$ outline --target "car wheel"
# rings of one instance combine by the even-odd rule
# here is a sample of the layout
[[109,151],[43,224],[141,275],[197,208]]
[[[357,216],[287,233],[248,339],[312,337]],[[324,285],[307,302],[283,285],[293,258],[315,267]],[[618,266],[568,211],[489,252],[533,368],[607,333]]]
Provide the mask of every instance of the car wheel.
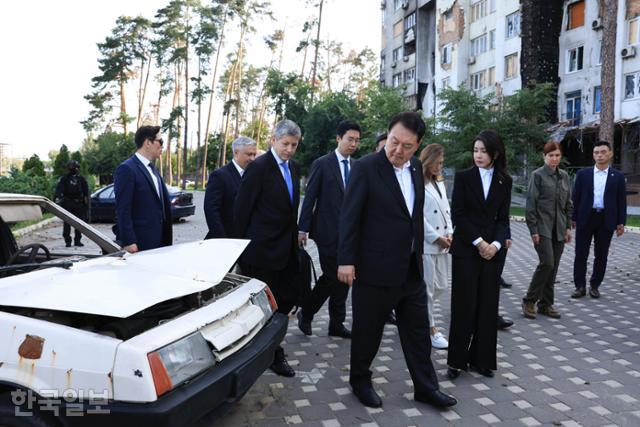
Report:
[[10,392],[4,394],[0,395],[0,427],[58,427],[59,425],[55,420],[50,417],[40,413],[37,409],[37,401],[32,405],[32,409],[21,408],[20,413],[31,413],[28,415],[16,415],[16,406],[12,401]]

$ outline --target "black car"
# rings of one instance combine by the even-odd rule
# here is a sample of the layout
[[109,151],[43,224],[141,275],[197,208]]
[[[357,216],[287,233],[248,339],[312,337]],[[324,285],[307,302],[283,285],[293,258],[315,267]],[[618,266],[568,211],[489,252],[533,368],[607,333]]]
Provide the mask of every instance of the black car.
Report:
[[[94,192],[91,196],[91,221],[96,222],[100,221],[107,222],[115,222],[115,196],[113,183]],[[171,186],[167,186],[171,205],[172,217],[174,221],[184,217],[194,215],[195,211],[195,206],[193,203],[193,194]]]

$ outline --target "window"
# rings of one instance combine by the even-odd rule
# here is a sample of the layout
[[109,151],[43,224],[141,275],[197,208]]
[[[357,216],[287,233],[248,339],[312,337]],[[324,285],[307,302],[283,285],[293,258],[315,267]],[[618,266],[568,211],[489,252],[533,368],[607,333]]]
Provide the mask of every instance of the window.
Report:
[[450,79],[451,78],[447,77],[442,80],[442,89],[446,89],[450,87]]
[[471,41],[471,55],[477,56],[487,51],[487,35],[486,33],[472,40]]
[[393,27],[393,36],[395,37],[403,35],[403,20],[400,20],[396,22]]
[[471,80],[470,84],[472,90],[477,91],[485,87],[486,85],[486,70],[485,70],[478,72],[471,75]]
[[583,45],[575,48],[568,50],[567,61],[567,73],[578,71],[583,69],[583,53],[584,49]]
[[394,0],[394,11],[397,10],[399,10],[402,6],[402,0]]
[[520,12],[516,12],[506,16],[506,22],[505,39],[509,39],[518,36],[520,32]]
[[452,46],[451,44],[447,44],[442,47],[442,52],[441,63],[444,64],[450,64],[452,59],[451,57],[452,51]]
[[489,32],[489,50],[494,50],[495,48],[496,30],[494,29]]
[[496,10],[496,6],[497,0],[490,0],[490,13],[494,13]]
[[488,0],[476,0],[471,6],[471,21],[472,23],[482,18],[487,15],[487,4]]
[[518,53],[514,53],[505,57],[505,79],[514,78],[519,72]]
[[601,65],[602,63],[602,40],[600,40],[599,42],[598,53],[597,51],[598,58],[597,56],[597,61],[596,65]]
[[568,24],[567,29],[569,30],[584,26],[585,16],[585,4],[584,0],[582,0],[569,4],[568,9]]
[[491,86],[495,85],[495,67],[491,67],[488,70],[487,86]]
[[386,59],[385,55],[381,55],[380,62],[380,75],[383,76],[384,76],[384,72],[386,63]]
[[637,44],[640,39],[640,17],[636,17],[636,18],[628,22],[628,44]]
[[635,98],[640,96],[640,71],[625,75],[625,94],[624,99],[630,99]]
[[393,49],[392,54],[392,59],[395,63],[396,62],[399,60],[401,52],[402,47],[398,47],[400,48]]
[[443,26],[443,32],[455,31],[455,26],[453,20],[453,14],[452,9],[448,10],[442,14]]
[[577,91],[569,93],[565,94],[566,102],[566,120],[570,122],[574,126],[578,126],[581,122],[581,91]]
[[408,30],[416,25],[416,12],[414,12],[404,18],[404,31]]
[[392,78],[392,86],[395,87],[399,87],[401,83],[401,77],[402,77],[401,73],[396,73],[398,74],[394,74]]
[[404,81],[407,82],[413,82],[415,79],[415,75],[416,71],[415,68],[410,68],[412,69],[405,70],[404,73]]
[[601,86],[598,86],[594,87],[594,99],[593,103],[594,105],[593,112],[596,113],[600,113],[601,109]]
[[108,188],[100,193],[99,195],[99,199],[109,199],[114,198],[114,186]]

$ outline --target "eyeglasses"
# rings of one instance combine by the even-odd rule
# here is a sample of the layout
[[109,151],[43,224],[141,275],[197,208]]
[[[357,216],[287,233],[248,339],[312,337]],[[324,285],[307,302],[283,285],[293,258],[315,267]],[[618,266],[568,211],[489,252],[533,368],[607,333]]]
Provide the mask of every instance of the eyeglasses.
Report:
[[163,143],[163,139],[161,138],[159,139],[154,139],[150,141],[154,142],[158,142],[162,147]]

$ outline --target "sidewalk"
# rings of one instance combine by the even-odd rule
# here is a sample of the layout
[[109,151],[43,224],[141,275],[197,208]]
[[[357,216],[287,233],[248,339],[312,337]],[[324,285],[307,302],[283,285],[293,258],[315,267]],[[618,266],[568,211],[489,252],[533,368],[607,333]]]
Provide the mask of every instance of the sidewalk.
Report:
[[[508,256],[504,277],[514,288],[501,290],[501,312],[516,322],[509,330],[499,332],[498,369],[495,378],[486,378],[473,373],[463,373],[454,383],[446,379],[446,350],[435,351],[431,356],[439,375],[441,388],[457,397],[461,403],[447,411],[440,411],[412,400],[413,390],[401,350],[397,329],[388,325],[377,358],[374,362],[374,386],[383,395],[384,407],[374,410],[363,407],[351,393],[348,383],[349,341],[327,336],[328,314],[325,305],[313,322],[313,336],[307,338],[298,330],[296,320],[291,320],[284,347],[298,376],[289,380],[266,372],[244,398],[222,419],[202,422],[201,426],[278,426],[295,425],[333,427],[344,426],[477,426],[488,425],[513,426],[563,425],[568,426],[640,426],[640,271],[637,264],[640,251],[640,234],[629,234],[613,239],[605,283],[601,286],[602,299],[569,299],[572,288],[573,244],[565,248],[556,286],[556,307],[564,316],[557,321],[543,316],[534,321],[523,319],[520,310],[521,297],[525,292],[537,261],[525,224],[512,222],[514,245]],[[436,308],[436,319],[445,329],[449,321],[449,299],[447,295]],[[312,246],[312,254],[318,266],[316,250]],[[347,323],[351,321],[349,305]]]

